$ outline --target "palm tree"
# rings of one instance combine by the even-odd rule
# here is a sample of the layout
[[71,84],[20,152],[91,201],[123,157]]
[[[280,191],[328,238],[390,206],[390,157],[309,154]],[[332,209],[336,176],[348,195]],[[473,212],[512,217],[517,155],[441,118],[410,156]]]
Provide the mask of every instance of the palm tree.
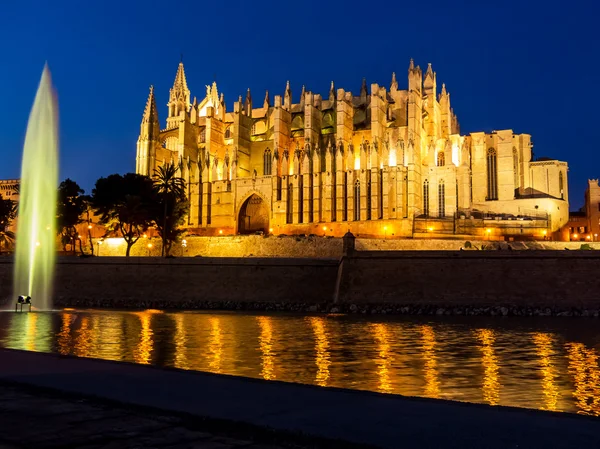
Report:
[[166,244],[169,233],[167,230],[167,214],[169,203],[174,202],[185,196],[185,180],[176,173],[182,168],[177,166],[172,162],[154,169],[153,182],[156,193],[161,196],[164,204],[162,235],[162,256],[164,256]]

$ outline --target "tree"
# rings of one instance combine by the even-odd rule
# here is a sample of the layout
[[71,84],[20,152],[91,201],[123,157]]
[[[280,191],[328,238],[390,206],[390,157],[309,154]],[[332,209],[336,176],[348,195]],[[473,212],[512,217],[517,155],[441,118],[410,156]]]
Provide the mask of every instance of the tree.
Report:
[[71,245],[72,251],[75,255],[77,242],[80,241],[80,249],[82,253],[81,241],[76,226],[83,222],[82,215],[86,209],[86,202],[83,189],[75,182],[68,178],[60,184],[58,191],[57,223],[64,251],[67,244]]
[[126,256],[130,255],[131,248],[139,239],[152,223],[152,210],[155,205],[155,197],[152,181],[149,177],[133,173],[129,173],[124,175],[114,174],[107,177],[98,179],[92,192],[91,202],[94,209],[101,216],[100,223],[104,224],[109,231],[118,231],[127,243]]
[[17,213],[17,206],[16,202],[10,199],[4,199],[0,194],[0,254],[4,246],[7,248],[14,243],[15,237],[14,232],[9,229]]
[[[184,195],[177,198],[166,197],[166,201],[164,195],[157,195],[155,201],[152,214],[157,230],[163,241],[163,256],[168,257],[172,248],[173,243],[179,240],[179,237],[186,231],[179,227],[183,222],[189,211],[189,204]],[[166,215],[166,221],[164,218]]]
[[153,180],[154,190],[159,197],[162,204],[163,211],[162,224],[156,220],[157,227],[162,239],[162,256],[168,256],[171,247],[177,236],[175,231],[177,227],[183,220],[187,212],[187,208],[185,200],[185,180],[181,177],[177,175],[177,171],[181,168],[172,163],[163,165],[154,170]]

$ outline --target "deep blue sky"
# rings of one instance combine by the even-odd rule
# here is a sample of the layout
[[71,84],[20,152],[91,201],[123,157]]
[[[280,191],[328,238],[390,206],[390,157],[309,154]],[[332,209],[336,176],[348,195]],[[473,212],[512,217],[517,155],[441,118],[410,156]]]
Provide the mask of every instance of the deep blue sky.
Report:
[[587,179],[600,177],[600,146],[597,139],[598,123],[600,48],[598,2],[549,0],[542,2],[524,0],[390,1],[372,2],[351,0],[259,1],[114,1],[21,0],[2,4],[0,94],[0,179],[18,177],[26,122],[44,62],[48,59],[59,97],[61,132],[61,179],[71,177],[89,191],[98,177],[135,170],[135,143],[150,83],[155,85],[162,127],[166,116],[166,102],[182,52],[191,94],[201,97],[215,76],[230,110],[235,99],[250,87],[255,102],[263,103],[265,88],[273,95],[283,93],[286,80],[290,79],[295,102],[304,83],[309,90],[326,94],[333,79],[338,87],[358,92],[362,78],[387,86],[395,70],[401,88],[406,88],[406,73],[410,57],[423,68],[431,61],[440,85],[445,81],[463,133],[512,128],[515,132],[532,134],[535,154],[568,161],[572,210],[582,205]]

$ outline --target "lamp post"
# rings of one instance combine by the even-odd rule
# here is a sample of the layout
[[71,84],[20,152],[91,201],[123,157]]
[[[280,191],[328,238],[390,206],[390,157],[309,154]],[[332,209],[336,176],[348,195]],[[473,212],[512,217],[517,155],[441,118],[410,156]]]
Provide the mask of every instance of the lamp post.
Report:
[[100,245],[104,244],[103,243],[103,241],[101,240],[98,241],[98,246],[97,255],[100,256]]
[[385,226],[383,227],[384,231],[384,239],[388,238],[387,237],[387,226]]
[[147,245],[148,251],[148,257],[150,257],[150,252],[153,246],[152,243],[148,243]]

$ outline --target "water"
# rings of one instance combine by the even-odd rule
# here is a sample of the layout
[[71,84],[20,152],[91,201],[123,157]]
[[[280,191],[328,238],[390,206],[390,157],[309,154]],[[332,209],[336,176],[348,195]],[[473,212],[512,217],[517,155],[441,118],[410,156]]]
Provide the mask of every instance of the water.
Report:
[[67,310],[56,313],[0,313],[0,346],[5,347],[137,363],[266,379],[480,403],[600,415],[600,368],[598,362],[600,339],[597,320],[493,318],[470,317],[466,319],[436,318],[361,319],[354,316],[312,316],[185,312],[168,313],[151,310],[136,312],[84,310]]
[[51,309],[52,283],[55,262],[56,218],[58,175],[58,119],[56,98],[53,90],[49,68],[45,66],[29,118],[23,153],[20,186],[19,214],[17,225],[13,295],[31,295],[34,307],[43,310]]

